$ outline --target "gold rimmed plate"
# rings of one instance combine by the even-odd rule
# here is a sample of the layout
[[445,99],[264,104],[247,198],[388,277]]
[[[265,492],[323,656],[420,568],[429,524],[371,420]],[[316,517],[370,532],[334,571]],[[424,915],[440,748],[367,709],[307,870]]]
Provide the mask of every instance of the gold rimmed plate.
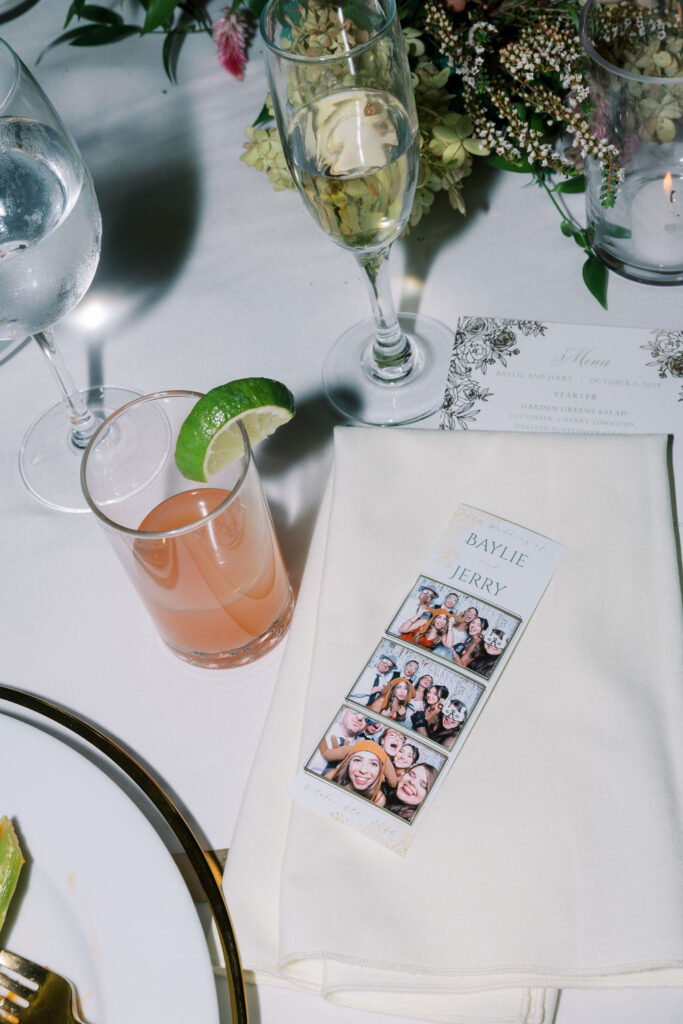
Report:
[[[24,691],[0,685],[0,811],[13,819],[26,853],[26,864],[0,940],[1,945],[63,973],[77,986],[85,1019],[91,1024],[148,1024],[153,1020],[181,1024],[191,1017],[205,1024],[223,1024],[205,927],[170,849],[170,830],[211,911],[228,976],[232,1024],[245,1024],[247,1013],[239,956],[222,890],[208,860],[187,822],[156,782],[130,755],[97,729],[63,709]],[[18,715],[18,707],[32,714]]]

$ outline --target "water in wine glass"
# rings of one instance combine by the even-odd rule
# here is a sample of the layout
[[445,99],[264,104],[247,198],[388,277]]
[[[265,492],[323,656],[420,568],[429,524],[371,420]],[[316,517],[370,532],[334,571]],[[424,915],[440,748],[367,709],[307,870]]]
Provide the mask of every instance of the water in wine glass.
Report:
[[308,208],[329,236],[345,248],[367,251],[389,245],[405,226],[410,212],[418,169],[418,139],[415,125],[398,99],[381,90],[351,89],[316,99],[300,110],[291,122],[287,147],[290,169]]
[[21,339],[44,330],[56,322],[78,303],[89,287],[98,264],[101,238],[101,220],[90,176],[66,139],[49,126],[29,118],[8,116],[0,118],[0,339]]

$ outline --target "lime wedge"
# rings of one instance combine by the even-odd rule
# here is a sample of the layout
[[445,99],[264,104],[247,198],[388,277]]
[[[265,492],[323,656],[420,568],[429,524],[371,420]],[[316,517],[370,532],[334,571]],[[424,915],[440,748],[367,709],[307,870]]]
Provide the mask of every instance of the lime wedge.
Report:
[[293,396],[286,386],[275,380],[259,377],[252,377],[234,381],[214,388],[198,401],[181,426],[176,444],[175,459],[179,471],[188,479],[205,482],[240,455],[243,449],[242,438],[237,422],[241,420],[252,446],[269,436],[280,426],[292,418],[295,411]]
[[2,928],[10,901],[16,886],[20,870],[24,861],[16,834],[11,821],[6,817],[1,817],[0,822],[0,928]]

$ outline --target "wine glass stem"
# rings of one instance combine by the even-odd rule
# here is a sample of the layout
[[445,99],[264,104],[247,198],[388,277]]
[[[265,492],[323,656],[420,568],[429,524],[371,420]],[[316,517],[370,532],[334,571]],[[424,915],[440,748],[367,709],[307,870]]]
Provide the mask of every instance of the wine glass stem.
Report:
[[80,449],[85,449],[100,423],[88,408],[81,394],[76,388],[68,368],[60,351],[55,344],[52,329],[47,329],[32,336],[47,358],[57,382],[72,425],[71,443]]
[[410,342],[401,329],[392,298],[388,264],[390,247],[377,252],[360,254],[355,257],[363,270],[369,293],[375,322],[375,337],[369,352],[363,362],[366,370],[375,379],[389,383],[404,379],[414,368],[414,353]]

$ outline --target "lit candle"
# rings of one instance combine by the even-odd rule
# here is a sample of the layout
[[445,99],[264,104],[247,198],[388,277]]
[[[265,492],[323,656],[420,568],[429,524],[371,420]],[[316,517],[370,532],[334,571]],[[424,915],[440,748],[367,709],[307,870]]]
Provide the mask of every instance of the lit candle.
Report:
[[668,171],[662,179],[648,181],[635,193],[631,208],[633,252],[647,263],[672,269],[683,269],[683,176],[674,176]]

